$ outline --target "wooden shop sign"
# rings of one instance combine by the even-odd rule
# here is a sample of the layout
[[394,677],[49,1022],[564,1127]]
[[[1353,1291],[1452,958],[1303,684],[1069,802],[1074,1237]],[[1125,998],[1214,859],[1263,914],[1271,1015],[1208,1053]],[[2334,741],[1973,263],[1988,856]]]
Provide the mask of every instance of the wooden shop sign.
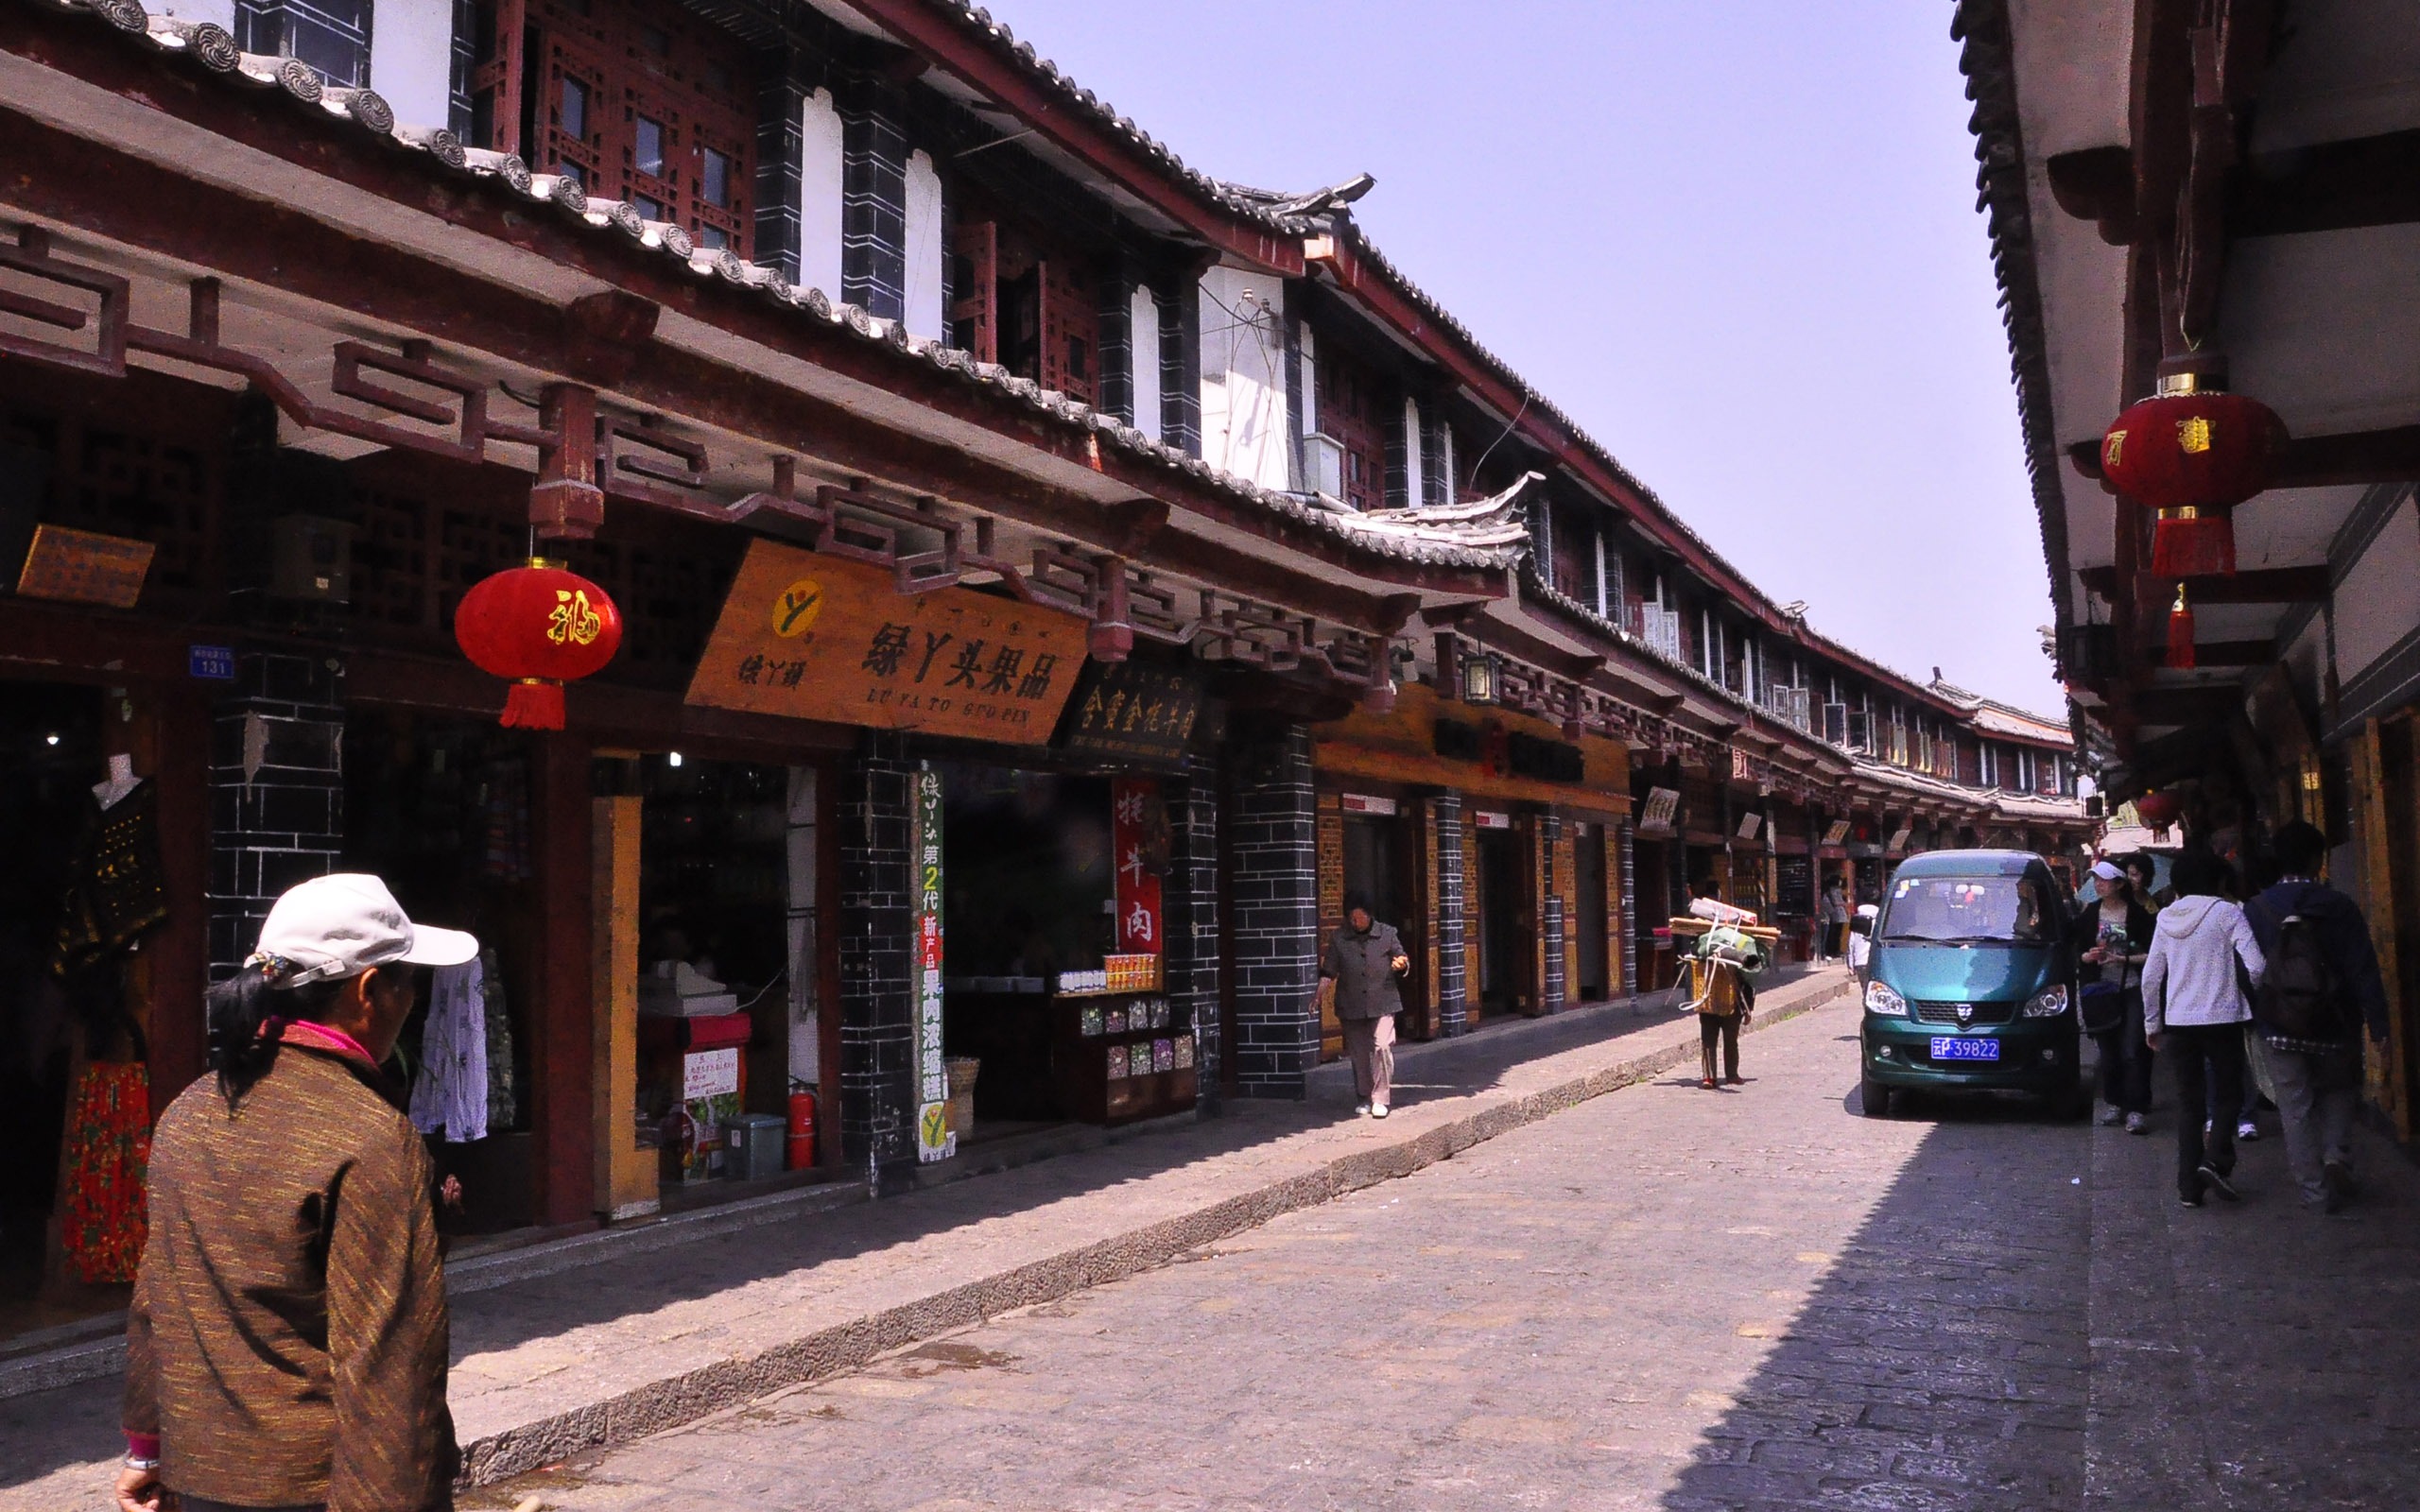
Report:
[[157,548],[151,542],[46,524],[37,525],[15,588],[20,596],[127,610],[134,608]]
[[1088,662],[1083,668],[1058,747],[1067,751],[1171,765],[1181,761],[1201,713],[1204,693],[1201,680],[1185,669],[1131,660],[1118,663]]
[[890,571],[760,540],[752,542],[687,691],[687,702],[735,710],[1011,744],[1047,742],[1086,659],[1086,624],[1075,615],[954,587],[923,593],[899,593]]

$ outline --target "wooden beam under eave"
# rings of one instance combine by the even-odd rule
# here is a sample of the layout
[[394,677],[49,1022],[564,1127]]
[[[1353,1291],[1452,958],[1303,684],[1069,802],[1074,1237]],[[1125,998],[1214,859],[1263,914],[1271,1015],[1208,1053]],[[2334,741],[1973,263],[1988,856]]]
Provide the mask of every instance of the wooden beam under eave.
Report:
[[[2197,643],[2195,649],[2196,665],[2202,667],[2226,667],[2235,668],[2265,665],[2279,659],[2273,643],[2263,640]],[[2143,648],[2146,659],[2155,665],[2164,667],[2169,663],[2164,644]]]
[[2326,597],[2329,588],[2327,569],[2321,566],[2252,569],[2230,575],[2201,576],[2183,579],[2159,577],[2145,572],[2133,575],[2131,597],[2121,593],[2120,584],[2126,581],[2112,565],[2080,569],[2076,576],[2085,587],[2116,605],[2121,601],[2165,608],[2182,583],[2192,604],[2249,604],[2317,602]]
[[[2273,490],[2420,481],[2420,424],[2375,430],[2290,438],[2273,460],[2269,487]],[[2100,459],[2100,440],[2070,442],[2065,450],[2070,465],[2080,476],[2106,485]]]

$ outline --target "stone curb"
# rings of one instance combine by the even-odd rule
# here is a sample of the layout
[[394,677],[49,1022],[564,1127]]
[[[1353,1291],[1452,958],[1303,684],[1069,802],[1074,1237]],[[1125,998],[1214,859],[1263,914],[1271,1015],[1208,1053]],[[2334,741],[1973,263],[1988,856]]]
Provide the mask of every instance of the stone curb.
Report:
[[[1392,1144],[1341,1155],[1319,1168],[1214,1202],[1202,1208],[822,1330],[744,1359],[725,1360],[483,1438],[465,1447],[460,1486],[480,1486],[682,1426],[749,1400],[863,1366],[886,1352],[1162,1265],[1185,1252],[1354,1191],[1409,1175],[1498,1136],[1685,1063],[1698,1051],[1693,1040],[1606,1065],[1546,1089],[1505,1099]],[[1844,978],[1755,1018],[1747,1032],[1755,1033],[1811,1012],[1851,993],[1853,983]]]

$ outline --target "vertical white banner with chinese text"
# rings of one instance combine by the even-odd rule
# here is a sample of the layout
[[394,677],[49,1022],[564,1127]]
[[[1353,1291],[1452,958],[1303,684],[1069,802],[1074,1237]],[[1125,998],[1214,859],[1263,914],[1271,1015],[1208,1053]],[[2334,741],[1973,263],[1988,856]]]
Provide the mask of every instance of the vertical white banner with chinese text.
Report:
[[943,1054],[942,796],[941,774],[922,764],[910,777],[911,836],[913,971],[916,1039],[914,1072],[918,1108],[917,1135],[919,1160],[933,1163],[955,1154],[955,1134],[949,1129],[946,1111],[947,1083]]

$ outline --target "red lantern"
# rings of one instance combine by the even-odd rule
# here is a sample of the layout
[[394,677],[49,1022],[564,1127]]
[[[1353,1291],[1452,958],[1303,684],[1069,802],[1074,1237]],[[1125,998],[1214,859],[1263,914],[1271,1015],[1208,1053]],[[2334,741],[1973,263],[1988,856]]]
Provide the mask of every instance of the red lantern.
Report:
[[2135,801],[2136,813],[2145,825],[2155,831],[2165,831],[2174,826],[2182,815],[2182,801],[2176,795],[2167,792],[2152,792],[2142,795]]
[[2164,374],[2159,393],[2128,408],[2105,433],[2101,453],[2102,475],[2123,495],[2158,512],[2151,567],[2156,576],[2176,577],[2235,572],[2235,547],[2229,510],[2266,489],[2274,458],[2289,438],[2280,419],[2266,405],[2249,397],[2199,387],[2195,373]]
[[527,565],[493,575],[472,588],[459,604],[455,618],[455,636],[467,657],[485,673],[512,681],[500,723],[507,727],[557,730],[564,728],[563,682],[591,676],[608,664],[617,650],[623,629],[618,609],[598,586],[546,559],[533,557]]

